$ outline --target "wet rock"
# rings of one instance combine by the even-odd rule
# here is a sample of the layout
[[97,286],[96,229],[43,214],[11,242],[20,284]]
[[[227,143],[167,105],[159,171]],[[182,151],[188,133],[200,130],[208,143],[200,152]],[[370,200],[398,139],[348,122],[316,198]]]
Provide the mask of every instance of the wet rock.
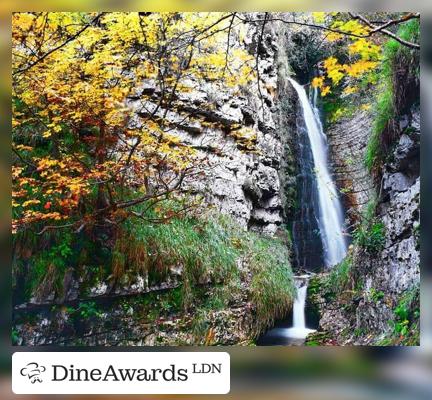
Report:
[[[387,163],[383,166],[382,191],[377,207],[378,221],[384,225],[384,248],[376,253],[369,253],[358,246],[354,247],[352,271],[358,282],[363,282],[363,287],[356,288],[356,292],[344,302],[344,294],[339,294],[334,298],[321,298],[320,306],[322,311],[320,325],[323,330],[328,332],[341,344],[355,344],[364,345],[376,343],[377,339],[385,337],[394,329],[391,323],[395,318],[394,309],[404,294],[420,284],[420,260],[418,228],[420,223],[419,129],[419,118],[417,112],[413,112],[411,119],[403,116],[400,120],[404,133],[399,138]],[[335,161],[336,175],[343,181],[351,181],[357,195],[357,206],[369,198],[368,185],[363,186],[359,169],[344,168],[340,154],[351,154],[352,160],[360,159],[364,151],[363,146],[356,146],[349,143],[345,145],[335,137],[331,151]],[[351,129],[353,120],[343,121],[333,129],[334,134],[343,132],[344,127]],[[362,133],[358,131],[357,140],[362,142]],[[352,173],[360,179],[352,180]],[[344,324],[348,332],[341,330]],[[353,161],[351,165],[358,165]]]
[[389,196],[394,196],[396,192],[401,192],[405,191],[410,188],[413,182],[413,179],[400,172],[394,173],[388,173],[386,172],[383,177],[383,189],[391,194]]
[[394,160],[389,166],[392,170],[397,171],[403,171],[407,174],[412,175],[418,175],[419,173],[420,163],[419,159],[420,151],[420,142],[419,137],[412,135],[402,134],[394,152]]
[[[361,209],[368,202],[374,191],[373,182],[364,162],[364,156],[369,138],[371,133],[372,117],[367,111],[362,111],[357,113],[353,118],[345,118],[336,123],[331,125],[327,130],[327,134],[330,148],[330,159],[338,188],[342,190],[342,200],[347,210],[352,222],[355,222],[357,211]],[[353,212],[349,211],[353,208]]]

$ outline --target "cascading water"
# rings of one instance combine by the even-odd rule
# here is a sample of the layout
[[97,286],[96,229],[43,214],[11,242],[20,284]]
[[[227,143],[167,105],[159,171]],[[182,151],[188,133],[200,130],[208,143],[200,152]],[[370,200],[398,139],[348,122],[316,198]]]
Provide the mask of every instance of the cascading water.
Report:
[[[297,118],[297,122],[300,168],[298,179],[298,188],[300,196],[297,217],[293,224],[293,235],[297,264],[299,268],[308,270],[334,266],[343,259],[347,251],[347,242],[344,223],[343,210],[335,185],[329,170],[327,139],[322,126],[317,105],[317,89],[312,92],[310,102],[304,87],[292,79],[288,78],[298,95],[302,111],[301,118]],[[302,344],[307,335],[315,330],[306,327],[305,308],[309,275],[295,278],[297,294],[293,307],[292,325],[286,326],[287,321],[279,321],[274,328],[268,331],[258,340],[258,344]]]
[[296,117],[296,143],[297,157],[300,162],[298,164],[298,172],[296,178],[297,196],[297,203],[296,212],[293,219],[292,228],[295,262],[295,266],[300,269],[317,272],[321,270],[324,264],[324,255],[319,226],[319,211],[320,207],[319,202],[318,189],[313,156],[312,152],[307,128],[302,114],[300,111]]
[[317,219],[324,257],[324,266],[329,267],[334,265],[341,261],[345,255],[347,250],[347,241],[345,235],[343,212],[342,206],[333,180],[329,171],[328,162],[328,157],[327,140],[322,128],[316,104],[316,92],[313,97],[314,105],[310,104],[305,88],[292,79],[288,78],[298,95],[302,110],[303,118],[307,132],[312,154],[314,171],[315,173],[319,207]]
[[293,307],[293,326],[285,331],[286,336],[295,339],[304,339],[310,333],[316,331],[306,327],[305,316],[305,307],[307,294],[308,280],[308,276],[304,279],[297,279],[296,281],[297,295]]
[[306,327],[306,323],[305,308],[309,275],[295,277],[295,284],[297,291],[297,295],[293,305],[292,321],[279,321],[275,327],[267,332],[260,338],[258,340],[257,344],[262,345],[302,345],[307,335],[315,331]]

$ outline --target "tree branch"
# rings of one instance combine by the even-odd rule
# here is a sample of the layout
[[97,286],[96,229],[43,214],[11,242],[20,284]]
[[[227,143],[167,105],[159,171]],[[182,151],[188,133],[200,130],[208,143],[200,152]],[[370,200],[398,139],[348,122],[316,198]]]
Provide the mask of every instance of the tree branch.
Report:
[[[286,24],[291,24],[319,29],[348,36],[359,38],[368,38],[377,33],[381,33],[394,39],[405,46],[416,49],[420,49],[420,44],[410,42],[401,38],[384,28],[390,26],[398,24],[416,18],[420,18],[420,15],[411,13],[398,20],[392,20],[387,22],[380,26],[376,26],[369,21],[364,17],[360,15],[356,15],[352,13],[348,13],[352,18],[360,20],[372,29],[367,35],[361,35],[343,31],[320,25],[304,22],[294,21],[290,21],[277,17],[268,18],[267,21],[279,21]],[[263,22],[263,19],[254,19],[242,18],[237,13],[236,17],[245,22]]]
[[379,32],[392,38],[401,44],[408,47],[415,49],[420,49],[420,44],[410,42],[399,37],[395,34],[385,29],[386,27],[401,23],[416,18],[420,18],[420,13],[415,14],[411,13],[397,20],[391,20],[381,26],[377,26],[373,24],[363,16],[359,14],[354,14],[350,12],[349,14],[352,18],[357,19],[365,23],[368,27],[372,28],[368,35],[369,36]]
[[22,73],[27,71],[33,67],[38,63],[42,61],[47,57],[56,51],[62,48],[69,43],[74,40],[79,36],[86,30],[91,26],[95,24],[101,17],[104,13],[103,11],[102,13],[98,14],[91,22],[87,24],[80,30],[75,34],[68,38],[66,41],[50,50],[42,56],[25,67],[13,72],[13,75],[18,75]]

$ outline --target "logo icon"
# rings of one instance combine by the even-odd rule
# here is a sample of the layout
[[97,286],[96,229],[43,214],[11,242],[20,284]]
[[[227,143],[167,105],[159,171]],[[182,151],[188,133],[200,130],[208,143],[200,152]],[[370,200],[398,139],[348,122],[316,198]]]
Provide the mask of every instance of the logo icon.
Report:
[[40,377],[41,373],[45,372],[46,370],[47,369],[43,366],[39,366],[39,364],[35,362],[32,362],[27,364],[27,366],[21,369],[20,374],[23,376],[27,376],[33,385],[36,382],[42,382],[42,380]]

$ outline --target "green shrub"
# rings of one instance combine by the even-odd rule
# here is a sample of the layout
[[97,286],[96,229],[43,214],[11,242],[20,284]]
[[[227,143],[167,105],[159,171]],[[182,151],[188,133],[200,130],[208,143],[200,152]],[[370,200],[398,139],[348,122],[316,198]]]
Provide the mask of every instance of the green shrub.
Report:
[[248,258],[254,275],[251,284],[251,298],[256,307],[258,326],[258,331],[273,323],[275,319],[282,317],[288,312],[292,305],[296,292],[291,269],[289,262],[289,252],[287,247],[282,241],[269,238],[264,238],[254,235],[253,240],[250,242]]
[[339,293],[346,289],[347,289],[349,283],[351,278],[352,260],[350,256],[345,257],[339,264],[333,267],[330,273],[326,279],[325,283],[328,289],[333,293]]
[[357,337],[358,338],[365,335],[367,333],[365,329],[363,328],[355,328],[353,334],[354,332],[354,337]]
[[88,302],[81,302],[75,312],[78,312],[80,317],[85,320],[89,318],[96,317],[100,317],[101,313],[96,304],[93,300]]
[[[397,113],[401,111],[399,108],[404,99],[399,98],[398,88],[409,83],[394,81],[394,72],[399,68],[403,68],[409,70],[409,75],[419,78],[418,54],[418,50],[411,50],[392,39],[385,44],[383,52],[383,61],[378,76],[377,95],[374,108],[374,118],[371,135],[367,147],[365,157],[365,163],[370,172],[376,169],[384,160],[386,152],[381,143],[381,136],[387,130],[387,134],[391,136],[391,131],[395,130],[392,125]],[[397,35],[403,39],[413,42],[419,42],[419,20],[412,20],[400,26]]]
[[376,344],[381,346],[388,345],[402,345],[404,346],[419,345],[420,337],[420,329],[419,325],[420,313],[420,291],[419,286],[414,286],[403,294],[400,298],[397,304],[393,310],[394,318],[390,323],[393,330],[380,339]]
[[395,319],[394,326],[394,331],[396,335],[406,336],[409,332],[411,323],[412,323],[419,318],[419,291],[418,286],[412,289],[407,291],[400,299],[397,305],[394,310]]
[[383,249],[385,242],[385,227],[383,223],[379,222],[373,222],[365,226],[361,225],[356,228],[353,234],[356,243],[370,253],[376,253]]
[[376,198],[373,198],[367,205],[365,211],[362,213],[360,222],[354,230],[353,235],[355,243],[370,253],[376,253],[383,249],[385,242],[385,227],[383,223],[377,220],[375,213],[377,202]]
[[73,255],[72,244],[72,236],[69,234],[65,234],[54,238],[56,244],[46,249],[37,252],[31,259],[31,266],[26,280],[25,289],[27,297],[28,298],[35,294],[45,295],[54,290],[61,293],[63,289],[63,279],[65,272],[71,261]]
[[11,335],[11,343],[13,346],[18,345],[20,337],[19,336],[19,332],[14,328],[12,328]]
[[368,169],[372,171],[378,161],[382,159],[383,153],[381,148],[380,137],[389,122],[394,116],[393,93],[391,79],[388,83],[387,79],[383,81],[381,90],[376,101],[374,113],[375,114],[370,138],[366,149],[365,162]]
[[376,303],[385,297],[385,293],[383,291],[379,290],[376,289],[372,287],[370,290],[370,297],[372,301]]

